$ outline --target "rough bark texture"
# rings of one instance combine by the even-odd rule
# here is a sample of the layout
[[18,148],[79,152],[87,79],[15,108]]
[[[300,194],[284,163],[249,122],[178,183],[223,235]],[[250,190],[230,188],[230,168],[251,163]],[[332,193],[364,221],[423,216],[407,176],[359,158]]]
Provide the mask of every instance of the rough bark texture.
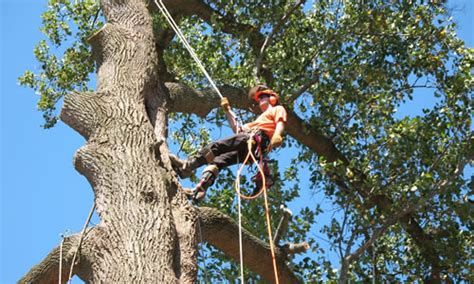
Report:
[[[19,280],[19,283],[59,283],[60,251],[60,247],[58,246],[52,250],[44,260],[32,268],[29,273]],[[72,258],[80,236],[75,235],[65,238],[62,247],[62,259],[61,282],[65,283],[70,270]],[[81,267],[76,266],[75,271],[78,275]]]

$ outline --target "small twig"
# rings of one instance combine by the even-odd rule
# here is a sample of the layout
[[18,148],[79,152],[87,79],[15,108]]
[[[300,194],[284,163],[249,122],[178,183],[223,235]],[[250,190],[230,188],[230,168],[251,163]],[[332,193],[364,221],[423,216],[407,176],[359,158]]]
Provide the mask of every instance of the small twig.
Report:
[[319,82],[319,77],[320,73],[315,70],[312,72],[312,76],[309,80],[309,81],[304,84],[297,90],[287,99],[287,103],[290,104],[292,103],[302,94],[315,84]]
[[291,243],[286,243],[283,245],[279,247],[285,254],[297,254],[302,253],[306,251],[310,248],[310,246],[307,242],[304,242],[300,243],[295,243],[297,244]]
[[274,237],[273,242],[277,246],[280,240],[280,239],[284,237],[284,236],[287,232],[288,228],[288,224],[292,216],[292,212],[282,204],[280,207],[281,210],[283,215],[282,216],[279,223]]
[[265,40],[260,49],[259,54],[256,60],[255,75],[255,77],[258,81],[258,77],[261,71],[261,70],[263,59],[265,55],[266,50],[271,43],[272,43],[274,34],[279,31],[281,27],[285,22],[288,17],[301,5],[307,1],[305,0],[299,0],[296,4],[296,5],[291,8],[279,21],[265,39]]

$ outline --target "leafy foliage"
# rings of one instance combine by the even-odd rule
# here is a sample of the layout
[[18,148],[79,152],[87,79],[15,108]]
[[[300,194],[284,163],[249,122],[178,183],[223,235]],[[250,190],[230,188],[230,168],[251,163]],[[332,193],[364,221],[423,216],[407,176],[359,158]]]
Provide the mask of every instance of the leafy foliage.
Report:
[[50,0],[48,4],[48,10],[42,14],[43,25],[40,30],[46,35],[47,39],[39,42],[34,49],[34,54],[40,65],[40,71],[36,74],[28,70],[19,79],[20,84],[34,89],[40,96],[38,103],[38,109],[42,111],[45,121],[44,128],[50,128],[57,122],[56,105],[64,95],[73,90],[88,90],[89,75],[94,71],[94,65],[90,55],[91,51],[86,39],[103,23],[96,21],[99,13],[99,3],[95,0],[76,1],[62,0]]

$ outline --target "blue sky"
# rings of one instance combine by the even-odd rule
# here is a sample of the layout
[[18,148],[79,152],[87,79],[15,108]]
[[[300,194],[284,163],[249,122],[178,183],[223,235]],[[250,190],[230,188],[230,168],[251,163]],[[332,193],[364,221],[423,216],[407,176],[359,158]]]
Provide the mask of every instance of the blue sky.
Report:
[[[72,160],[75,151],[86,142],[81,136],[60,121],[53,129],[45,130],[40,127],[43,122],[42,114],[35,109],[38,97],[32,90],[18,86],[17,79],[25,70],[39,68],[32,51],[34,46],[43,36],[39,30],[41,22],[40,15],[46,7],[47,0],[1,0],[1,42],[0,46],[1,56],[1,66],[0,77],[1,93],[0,100],[1,110],[0,169],[1,173],[0,210],[1,229],[0,240],[0,283],[14,283],[27,271],[49,253],[51,249],[59,244],[61,232],[79,232],[92,205],[92,191],[86,179],[77,173],[73,167]],[[474,1],[464,0],[450,1],[450,5],[458,7],[453,16],[459,24],[458,29],[459,35],[470,47],[474,46],[473,26],[474,12]],[[406,106],[405,112],[416,111],[409,106]],[[409,105],[418,105],[416,100]]]

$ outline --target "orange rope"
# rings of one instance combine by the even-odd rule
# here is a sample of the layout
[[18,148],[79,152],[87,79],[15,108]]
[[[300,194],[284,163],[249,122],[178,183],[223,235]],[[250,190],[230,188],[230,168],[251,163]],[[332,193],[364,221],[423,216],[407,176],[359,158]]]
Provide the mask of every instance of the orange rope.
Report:
[[[271,226],[271,222],[269,210],[268,200],[266,186],[266,180],[264,172],[252,152],[252,143],[253,137],[248,142],[248,152],[247,156],[239,169],[237,173],[236,190],[240,197],[244,199],[251,200],[257,198],[263,192],[264,196],[265,212],[266,214],[267,228],[269,239],[271,253],[273,266],[274,270],[275,282],[279,284],[278,270],[276,262],[275,250],[274,247]],[[250,156],[257,167],[262,177],[262,189],[257,195],[251,196],[242,195],[240,191],[240,176],[243,168],[249,159]]]
[[[247,162],[252,155],[253,158],[253,155],[251,151],[251,144],[249,144],[249,152],[246,157],[241,166],[237,172],[237,175],[236,190],[240,197],[245,200],[251,200],[255,199],[260,196],[263,192],[263,186],[262,188],[257,194],[253,195],[245,195],[241,193],[240,188],[240,176],[243,169]],[[259,169],[258,163],[257,166]]]

